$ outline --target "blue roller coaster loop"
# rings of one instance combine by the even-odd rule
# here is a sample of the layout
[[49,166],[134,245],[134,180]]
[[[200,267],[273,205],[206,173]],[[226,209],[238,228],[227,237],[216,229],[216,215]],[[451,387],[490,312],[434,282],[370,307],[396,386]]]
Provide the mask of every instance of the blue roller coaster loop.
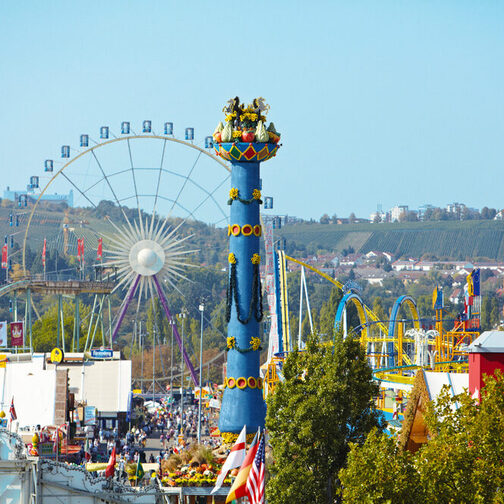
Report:
[[[420,327],[420,322],[416,302],[411,296],[403,295],[396,300],[392,308],[388,330],[388,334],[391,339],[395,336],[397,318],[400,310],[405,303],[409,308],[413,318],[413,323],[416,329]],[[395,364],[395,351],[393,342],[389,342],[387,345],[388,360],[387,358],[388,367],[393,367]]]
[[366,336],[366,334],[362,334],[362,332],[366,333],[367,331],[368,321],[364,303],[361,297],[355,292],[349,290],[342,298],[338,305],[334,323],[334,329],[339,332],[343,315],[343,314],[347,304],[351,301],[353,302],[357,309],[362,329],[361,336]]

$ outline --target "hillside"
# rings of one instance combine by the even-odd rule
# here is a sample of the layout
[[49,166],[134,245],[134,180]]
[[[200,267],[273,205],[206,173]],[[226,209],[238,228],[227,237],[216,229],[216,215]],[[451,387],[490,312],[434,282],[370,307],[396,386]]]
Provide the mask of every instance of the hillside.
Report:
[[451,221],[363,224],[330,224],[308,223],[288,225],[277,231],[277,235],[286,239],[288,252],[293,253],[300,252],[315,253],[318,249],[338,253],[351,247],[357,252],[365,253],[374,250],[393,253],[397,257],[420,257],[425,254],[454,259],[473,259],[477,257],[499,260],[504,260],[504,223],[500,221],[475,220],[471,221]]

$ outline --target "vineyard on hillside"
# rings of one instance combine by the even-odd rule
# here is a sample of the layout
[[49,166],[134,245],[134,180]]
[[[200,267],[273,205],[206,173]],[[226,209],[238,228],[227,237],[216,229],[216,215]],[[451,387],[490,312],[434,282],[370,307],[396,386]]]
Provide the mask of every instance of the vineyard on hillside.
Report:
[[432,254],[438,257],[448,257],[461,260],[478,257],[485,257],[494,259],[503,258],[503,248],[504,230],[474,230],[469,232],[460,230],[448,231],[431,231],[420,231],[376,232],[371,235],[361,248],[360,251],[364,253],[374,250],[387,251],[392,252],[396,257],[407,256],[418,258],[425,254]]
[[413,257],[418,258],[425,254],[431,254],[440,257],[463,260],[478,257],[504,261],[504,223],[496,221],[466,221],[415,222],[409,223],[333,225],[315,224],[300,224],[283,227],[278,233],[287,241],[288,248],[301,250],[305,249],[311,252],[320,249],[339,253],[351,246],[357,252],[367,253],[372,250],[394,253],[395,257]]

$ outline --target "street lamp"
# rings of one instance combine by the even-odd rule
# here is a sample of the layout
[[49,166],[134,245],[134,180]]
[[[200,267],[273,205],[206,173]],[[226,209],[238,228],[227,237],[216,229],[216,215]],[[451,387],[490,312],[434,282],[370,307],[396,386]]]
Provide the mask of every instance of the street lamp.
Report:
[[203,341],[203,333],[204,311],[204,304],[202,301],[199,306],[199,310],[201,314],[201,329],[200,346],[199,383],[199,394],[198,417],[198,422],[197,441],[199,445],[201,442],[201,423],[202,401],[202,363]]

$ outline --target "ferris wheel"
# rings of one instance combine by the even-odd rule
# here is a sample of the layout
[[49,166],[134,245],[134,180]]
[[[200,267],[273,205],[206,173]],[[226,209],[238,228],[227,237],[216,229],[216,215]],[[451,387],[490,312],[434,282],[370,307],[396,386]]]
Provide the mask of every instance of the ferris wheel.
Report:
[[[110,340],[114,341],[131,304],[136,299],[137,311],[142,299],[158,298],[171,325],[174,320],[167,301],[166,290],[177,289],[177,280],[185,279],[188,268],[197,265],[197,222],[225,228],[229,218],[226,206],[230,169],[226,163],[211,153],[212,137],[207,137],[199,144],[194,140],[194,128],[185,128],[183,141],[175,137],[173,123],[165,121],[162,134],[155,132],[151,121],[145,119],[138,134],[129,122],[122,122],[117,134],[108,126],[102,126],[95,140],[89,133],[80,135],[78,148],[62,145],[59,160],[47,159],[44,163],[44,174],[32,177],[36,189],[45,175],[48,179],[47,185],[39,188],[27,222],[23,245],[23,269],[27,273],[27,250],[38,250],[46,247],[77,256],[80,278],[96,278],[105,271],[112,271],[117,281],[114,290],[123,292],[121,305],[110,328]],[[67,202],[69,207],[90,209],[80,217],[77,210],[68,208],[62,221],[51,236],[41,236],[35,218],[47,204],[61,200]],[[196,383],[196,374],[185,350],[184,359]],[[184,349],[176,326],[172,325],[180,348]]]

